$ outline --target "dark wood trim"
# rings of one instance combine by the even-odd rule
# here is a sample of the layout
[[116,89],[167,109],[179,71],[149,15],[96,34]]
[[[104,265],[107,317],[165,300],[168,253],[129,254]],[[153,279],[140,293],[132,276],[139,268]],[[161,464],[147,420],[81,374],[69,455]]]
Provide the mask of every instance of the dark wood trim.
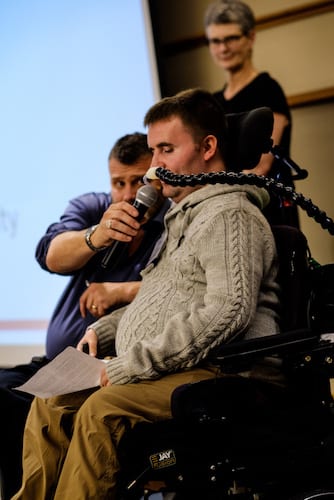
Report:
[[320,89],[299,94],[292,95],[287,98],[290,108],[292,109],[300,107],[314,105],[332,101],[334,101],[334,87],[327,87],[329,88]]
[[[320,0],[306,3],[303,5],[282,10],[270,15],[262,16],[257,18],[257,30],[262,30],[281,25],[298,20],[332,11],[334,10],[334,0]],[[161,55],[165,57],[174,56],[180,53],[196,49],[207,44],[204,33],[189,38],[176,40],[176,41],[166,44],[161,47]]]
[[257,17],[257,29],[261,30],[270,28],[274,26],[281,25],[286,23],[321,14],[334,10],[334,0],[324,0],[316,2],[310,2],[303,5],[279,11],[279,12],[265,16]]

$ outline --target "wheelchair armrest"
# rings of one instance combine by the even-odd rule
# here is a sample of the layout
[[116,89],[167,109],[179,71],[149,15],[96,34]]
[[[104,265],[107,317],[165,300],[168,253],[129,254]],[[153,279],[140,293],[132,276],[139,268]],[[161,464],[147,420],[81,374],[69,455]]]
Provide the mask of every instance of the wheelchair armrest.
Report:
[[238,341],[222,345],[218,348],[210,358],[210,361],[217,363],[225,370],[236,372],[255,361],[267,356],[279,356],[295,354],[316,347],[320,342],[320,336],[308,329],[300,329],[296,330],[267,336],[258,338]]

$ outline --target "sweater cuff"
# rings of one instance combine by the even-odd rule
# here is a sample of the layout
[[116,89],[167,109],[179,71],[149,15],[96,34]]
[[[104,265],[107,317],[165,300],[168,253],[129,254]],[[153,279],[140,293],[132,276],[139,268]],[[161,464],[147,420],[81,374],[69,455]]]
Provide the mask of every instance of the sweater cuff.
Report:
[[116,357],[106,363],[106,371],[109,381],[113,384],[118,385],[122,385],[135,382],[138,380],[133,379],[128,375],[126,373],[124,362],[120,357]]

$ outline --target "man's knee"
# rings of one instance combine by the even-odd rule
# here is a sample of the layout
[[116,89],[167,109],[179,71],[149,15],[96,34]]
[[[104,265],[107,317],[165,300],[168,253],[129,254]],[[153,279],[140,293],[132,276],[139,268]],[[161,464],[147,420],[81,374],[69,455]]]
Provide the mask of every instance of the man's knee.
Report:
[[148,405],[144,395],[138,395],[138,391],[139,387],[132,387],[137,384],[129,384],[127,385],[113,385],[100,388],[90,395],[84,402],[78,412],[78,418],[87,418],[94,417],[106,421],[120,416],[137,414],[139,405]]

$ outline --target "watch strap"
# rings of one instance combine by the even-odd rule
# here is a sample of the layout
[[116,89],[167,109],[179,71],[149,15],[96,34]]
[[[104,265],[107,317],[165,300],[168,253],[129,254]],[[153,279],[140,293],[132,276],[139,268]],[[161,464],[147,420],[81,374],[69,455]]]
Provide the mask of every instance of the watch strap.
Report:
[[87,245],[91,250],[95,252],[99,252],[107,248],[107,246],[99,247],[97,247],[92,243],[91,238],[94,233],[98,227],[99,225],[100,224],[96,224],[87,229],[86,233],[85,234],[85,241]]

